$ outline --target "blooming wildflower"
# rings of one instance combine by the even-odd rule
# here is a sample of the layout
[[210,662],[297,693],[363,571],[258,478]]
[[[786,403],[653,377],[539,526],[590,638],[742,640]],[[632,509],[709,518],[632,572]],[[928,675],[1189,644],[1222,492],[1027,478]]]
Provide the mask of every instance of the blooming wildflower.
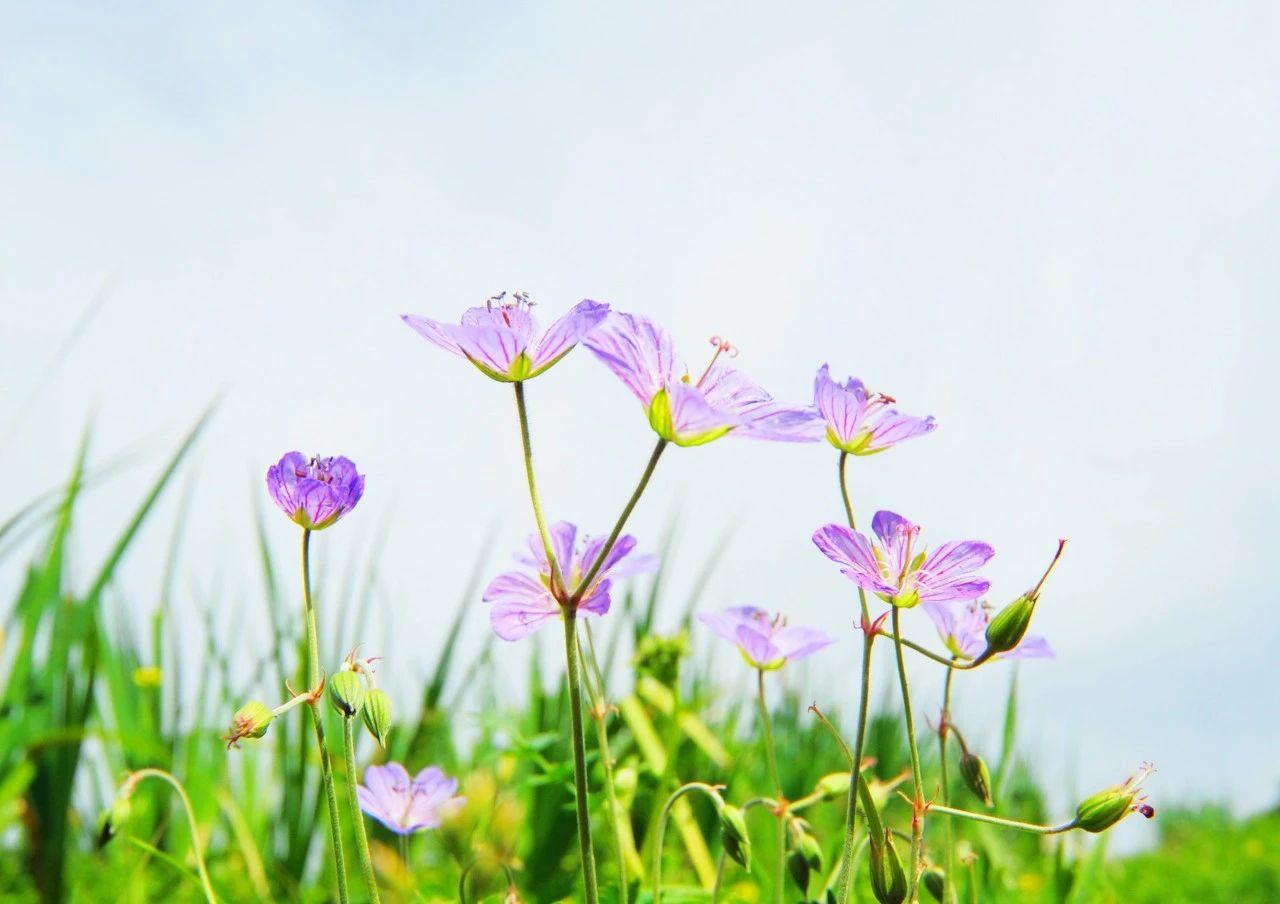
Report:
[[803,658],[833,643],[835,639],[815,628],[789,625],[781,615],[772,617],[764,610],[751,606],[741,606],[727,609],[723,612],[699,614],[698,618],[720,636],[737,645],[745,660],[755,668],[763,670],[777,670],[788,661]]
[[504,292],[487,300],[485,305],[471,308],[463,313],[460,324],[448,324],[415,315],[401,315],[404,322],[425,338],[442,348],[468,360],[483,373],[495,380],[509,382],[528,380],[542,373],[562,358],[607,316],[609,305],[585,299],[540,334],[532,310],[534,304],[524,292],[513,293],[509,300]]
[[[975,659],[987,649],[986,629],[991,617],[991,610],[984,602],[972,601],[961,608],[958,613],[949,605],[931,602],[923,603],[923,609],[933,622],[944,643],[953,655],[966,660]],[[1047,640],[1038,636],[1025,636],[1013,650],[998,654],[1000,657],[1014,659],[1052,658],[1054,654]]]
[[356,788],[360,806],[364,813],[372,817],[397,834],[408,835],[420,830],[437,828],[446,817],[465,803],[465,798],[456,796],[458,782],[434,766],[423,769],[411,779],[404,767],[395,761],[381,766],[369,766],[364,773],[364,783]]
[[865,456],[885,450],[905,440],[931,432],[936,426],[933,416],[922,418],[904,414],[891,407],[895,400],[883,394],[869,392],[860,380],[851,377],[843,385],[830,378],[828,365],[824,364],[817,373],[814,386],[814,405],[825,423],[825,436],[834,447],[849,454]]
[[273,499],[285,514],[302,527],[311,530],[320,530],[333,524],[354,508],[363,494],[365,477],[357,473],[355,463],[344,457],[314,457],[309,460],[300,452],[294,451],[284,455],[277,464],[269,468],[266,477],[268,490]]
[[718,361],[722,354],[736,355],[736,350],[725,340],[714,336],[711,341],[716,350],[711,363],[697,380],[691,378],[686,367],[677,361],[673,341],[662,327],[642,316],[614,312],[583,343],[620,378],[644,406],[651,426],[660,437],[681,446],[697,446],[718,438],[729,432],[762,440],[807,442],[816,440],[817,413],[807,407],[782,404],[736,369]]
[[937,603],[975,599],[987,591],[990,582],[973,574],[995,554],[991,545],[976,541],[950,541],[931,551],[913,546],[921,528],[901,516],[889,511],[879,511],[874,516],[872,526],[878,542],[871,541],[865,535],[838,524],[828,524],[814,533],[813,541],[826,556],[842,566],[842,572],[862,588],[874,593],[887,603],[909,609],[921,602]]
[[[528,552],[517,552],[515,559],[535,572],[513,571],[501,574],[490,583],[481,598],[491,604],[490,618],[493,629],[504,640],[513,641],[528,636],[548,619],[560,615],[559,588],[552,589],[551,570],[539,535],[535,532],[528,537]],[[610,608],[610,591],[613,579],[656,570],[657,557],[649,555],[631,555],[637,542],[632,535],[621,535],[589,585],[578,599],[578,611],[604,616]],[[558,522],[549,527],[552,550],[561,573],[570,591],[574,588],[598,557],[606,542],[605,538],[585,538],[581,545],[577,544],[578,528],[569,522]]]

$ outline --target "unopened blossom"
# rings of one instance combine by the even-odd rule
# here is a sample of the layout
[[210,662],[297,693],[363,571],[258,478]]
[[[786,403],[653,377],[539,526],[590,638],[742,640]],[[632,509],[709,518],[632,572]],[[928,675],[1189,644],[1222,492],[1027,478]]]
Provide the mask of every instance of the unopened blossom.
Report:
[[464,804],[466,799],[456,795],[458,780],[448,776],[435,766],[425,768],[412,778],[400,763],[390,762],[384,765],[367,767],[363,783],[356,788],[361,809],[396,834],[408,835],[420,830],[438,828],[445,818]]
[[739,371],[719,359],[727,353],[731,358],[736,352],[728,342],[713,336],[714,355],[710,364],[697,379],[691,376],[686,365],[678,359],[670,336],[661,326],[642,316],[613,312],[583,343],[618,376],[643,405],[651,426],[660,437],[681,446],[699,446],[729,433],[764,440],[806,442],[818,439],[814,429],[819,417],[810,407],[781,403]]
[[[565,587],[552,588],[552,572],[540,536],[535,532],[528,537],[527,551],[520,550],[514,558],[528,570],[506,572],[495,578],[484,591],[483,600],[491,604],[490,617],[492,628],[504,640],[512,641],[521,639],[561,613],[560,597],[565,593],[572,592],[599,556],[606,542],[604,537],[578,539],[578,527],[568,522],[556,522],[548,530],[554,556]],[[611,606],[610,592],[614,579],[656,570],[658,564],[656,556],[633,554],[637,542],[632,535],[621,535],[588,586],[582,591],[577,604],[578,611],[593,615],[605,615]]]
[[701,612],[698,618],[718,635],[737,645],[744,659],[755,668],[763,670],[774,670],[783,666],[786,662],[803,658],[833,643],[835,639],[818,629],[788,624],[781,615],[771,615],[763,609],[751,606],[741,606],[727,609],[722,612]]
[[[986,629],[991,617],[991,610],[985,603],[976,600],[966,604],[957,610],[951,603],[924,602],[921,606],[933,622],[943,642],[954,656],[967,660],[973,660],[983,653],[987,648]],[[998,658],[1022,659],[1043,658],[1052,658],[1054,654],[1047,640],[1039,636],[1025,636],[1013,650],[998,654]]]
[[902,413],[892,406],[895,400],[883,394],[868,391],[860,379],[849,377],[843,385],[830,377],[828,365],[824,363],[817,373],[814,386],[814,405],[825,426],[825,436],[834,447],[849,454],[864,456],[883,451],[900,442],[931,432],[937,426],[932,416],[922,418]]
[[525,293],[501,293],[480,306],[470,308],[463,313],[459,324],[443,323],[430,318],[410,314],[402,315],[404,322],[422,336],[438,346],[471,362],[483,373],[497,381],[512,382],[528,380],[544,372],[567,354],[605,318],[609,310],[608,304],[585,299],[541,332],[532,311],[534,304]]
[[284,513],[302,527],[311,530],[319,530],[332,525],[354,508],[363,494],[365,477],[357,472],[355,464],[345,457],[313,457],[309,459],[300,452],[294,451],[284,455],[277,464],[268,469],[266,480],[269,494]]
[[878,511],[872,519],[875,541],[841,524],[828,524],[814,533],[813,542],[826,556],[842,567],[842,572],[864,590],[872,592],[888,603],[901,608],[910,608],[922,602],[941,603],[975,599],[987,591],[990,582],[974,573],[994,555],[993,547],[980,541],[949,541],[930,551],[918,542],[921,528],[894,512]]

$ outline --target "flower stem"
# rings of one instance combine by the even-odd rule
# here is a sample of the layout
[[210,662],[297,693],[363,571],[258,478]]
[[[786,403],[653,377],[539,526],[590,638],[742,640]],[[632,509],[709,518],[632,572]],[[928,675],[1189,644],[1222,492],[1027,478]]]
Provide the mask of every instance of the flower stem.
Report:
[[684,795],[698,790],[710,797],[714,803],[720,800],[719,791],[713,786],[700,782],[690,782],[676,789],[667,799],[660,814],[656,832],[653,859],[653,881],[652,900],[653,904],[660,904],[662,887],[662,872],[663,844],[672,806]]
[[966,671],[979,667],[982,663],[975,660],[963,661],[954,658],[949,659],[905,638],[900,638],[901,647],[909,649],[955,671]]
[[[871,656],[875,633],[864,633],[859,710],[851,771],[851,776],[846,805],[846,826],[837,891],[837,901],[842,904],[848,901],[852,886],[857,810],[856,804],[869,702]],[[841,451],[838,463],[838,477],[841,496],[850,530],[856,530],[856,521],[848,490],[846,471],[848,453]],[[870,621],[865,591],[859,586],[858,591],[863,624],[868,625]]]
[[1078,828],[1078,820],[1074,819],[1068,822],[1051,826],[1023,822],[987,814],[968,811],[932,803],[928,808],[928,812],[935,812],[952,817],[956,817],[1040,835],[1060,834]]
[[[309,706],[320,756],[322,777],[329,820],[331,843],[337,880],[339,902],[345,904],[349,901],[337,800],[332,771],[332,766],[325,736],[322,711],[318,700],[312,700]],[[321,679],[316,618],[312,600],[310,580],[310,544],[311,530],[304,528],[302,543],[302,574],[307,643],[308,681],[312,689],[319,686]]]
[[610,535],[594,561],[571,594],[571,599],[576,602],[591,584],[617,541],[628,519],[645,489],[668,442],[660,438],[652,453],[640,480],[614,526]]
[[527,484],[537,527],[550,568],[553,593],[560,593],[555,588],[568,589],[560,572],[544,517],[536,484],[523,381],[517,381],[513,383],[518,414]]
[[347,775],[348,800],[351,817],[354,824],[359,858],[372,904],[379,904],[380,897],[376,878],[371,860],[365,825],[358,800],[355,758],[355,743],[351,717],[347,716],[343,718],[345,762]]
[[900,608],[895,606],[892,611],[893,633],[910,756],[914,788],[913,799],[911,858],[910,864],[908,902],[916,901],[919,874],[919,869],[923,840],[923,820],[925,806],[923,796],[923,779],[914,723],[900,629]]
[[778,807],[775,814],[777,821],[777,835],[774,896],[775,904],[781,904],[783,897],[786,834],[784,821],[786,807],[782,789],[776,753],[773,729],[765,694],[764,669],[758,669],[757,676],[758,701],[767,759]]
[[626,862],[627,852],[624,837],[622,821],[626,818],[618,800],[614,780],[614,767],[608,737],[607,708],[603,678],[599,665],[593,636],[589,622],[583,621],[588,643],[586,659],[590,673],[594,678],[594,691],[590,679],[586,682],[591,705],[590,711],[596,726],[597,741],[604,772],[606,791],[611,820],[613,827],[618,870],[619,904],[628,904],[628,875]]
[[201,884],[207,901],[211,904],[217,904],[217,899],[210,881],[201,847],[198,826],[190,800],[183,785],[170,773],[162,769],[149,767],[134,771],[127,780],[135,785],[147,778],[157,778],[169,784],[179,797],[185,812],[192,840],[192,845]]
[[565,646],[571,722],[578,838],[582,862],[586,904],[598,904],[598,895],[595,861],[591,835],[584,735],[582,717],[581,682],[576,629],[577,617],[576,609],[567,605],[563,611]]
[[[948,667],[945,679],[941,719],[941,723],[938,730],[941,791],[943,805],[950,805],[949,791],[947,750],[950,727],[950,708],[954,669]],[[954,820],[949,815],[946,821],[945,848],[946,876],[944,888],[944,904],[955,901],[954,844]]]

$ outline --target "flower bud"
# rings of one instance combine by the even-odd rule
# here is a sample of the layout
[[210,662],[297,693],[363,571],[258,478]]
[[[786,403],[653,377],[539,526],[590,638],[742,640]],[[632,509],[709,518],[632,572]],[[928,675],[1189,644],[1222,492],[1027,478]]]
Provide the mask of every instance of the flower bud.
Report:
[[803,829],[799,829],[794,833],[793,845],[787,860],[787,866],[800,891],[806,896],[812,874],[821,874],[824,867],[824,860],[821,847],[813,836]]
[[126,785],[115,797],[109,809],[103,814],[97,840],[97,847],[102,848],[113,838],[130,817],[132,808],[130,798],[131,786]]
[[1112,827],[1132,812],[1138,812],[1148,819],[1155,817],[1155,810],[1141,794],[1141,784],[1155,769],[1149,764],[1143,764],[1137,774],[1129,778],[1122,785],[1099,792],[1089,797],[1078,806],[1076,816],[1079,827],[1091,833],[1100,833]]
[[978,755],[965,750],[961,754],[959,762],[962,777],[969,789],[989,808],[993,806],[990,773],[984,760]]
[[357,673],[344,669],[333,675],[328,681],[329,698],[335,709],[345,718],[349,718],[359,713],[365,703],[366,691],[362,679]]
[[227,741],[228,748],[238,746],[238,742],[244,739],[259,739],[264,736],[270,723],[274,717],[272,710],[260,702],[252,700],[235,713],[228,735],[223,738]]
[[740,808],[727,803],[719,808],[720,835],[725,852],[745,869],[750,869],[751,845],[744,815]]
[[387,738],[392,722],[391,702],[388,694],[380,688],[374,688],[368,691],[364,701],[363,714],[364,722],[369,732],[377,741],[380,747],[385,749]]
[[873,893],[879,904],[902,904],[907,895],[907,880],[902,863],[895,849],[890,831],[886,829],[884,839],[872,839],[870,846],[870,876]]
[[846,797],[849,791],[851,776],[850,772],[829,773],[820,779],[816,786],[816,790],[820,792],[824,801],[831,801]]
[[939,866],[932,866],[923,871],[921,878],[921,882],[930,895],[940,904],[944,904],[945,898],[946,874]]
[[1013,650],[1021,643],[1030,625],[1037,603],[1037,598],[1029,594],[1024,594],[998,612],[988,624],[985,633],[987,648],[980,657],[984,659]]

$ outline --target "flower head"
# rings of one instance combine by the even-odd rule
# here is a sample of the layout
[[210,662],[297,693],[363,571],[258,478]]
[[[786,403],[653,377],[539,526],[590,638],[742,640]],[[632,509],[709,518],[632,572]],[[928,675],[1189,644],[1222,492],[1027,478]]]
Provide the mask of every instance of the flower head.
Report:
[[[534,571],[510,571],[497,576],[484,591],[483,600],[491,604],[490,618],[493,629],[504,640],[514,641],[527,636],[549,619],[560,615],[559,588],[552,588],[551,569],[539,535],[535,532],[528,537],[528,551],[517,551],[516,561]],[[656,570],[657,558],[651,555],[632,555],[637,541],[632,535],[621,535],[613,546],[589,586],[582,593],[577,603],[578,611],[596,615],[606,615],[611,605],[610,592],[613,579]],[[570,590],[577,585],[599,556],[606,542],[605,538],[585,538],[578,544],[578,529],[573,523],[559,522],[549,527],[552,550],[563,578]]]
[[[986,629],[991,617],[990,607],[984,602],[975,600],[963,606],[958,612],[950,605],[932,602],[923,603],[923,609],[933,622],[942,640],[953,655],[966,660],[974,660],[987,649]],[[1025,636],[1013,650],[997,654],[1002,658],[1018,659],[1051,658],[1055,655],[1047,640],[1038,636]]]
[[344,457],[312,457],[309,461],[301,452],[293,451],[284,455],[277,464],[268,469],[266,480],[269,494],[284,513],[302,527],[311,530],[320,530],[335,523],[355,507],[363,494],[365,477],[357,473],[355,463]]
[[509,382],[528,380],[544,372],[562,358],[606,317],[609,305],[585,299],[540,333],[532,311],[534,304],[524,292],[513,293],[510,297],[504,292],[487,300],[483,306],[472,307],[463,313],[460,324],[449,324],[416,315],[401,315],[404,322],[429,341],[471,362],[483,373],[495,380]]
[[937,426],[932,416],[921,418],[904,414],[891,407],[895,400],[883,394],[869,392],[860,380],[850,377],[843,385],[830,378],[828,365],[824,364],[817,373],[814,386],[814,404],[825,425],[825,436],[831,444],[841,451],[855,455],[869,455],[885,450],[902,441],[931,432]]
[[938,603],[974,599],[986,592],[990,583],[975,574],[995,553],[990,545],[976,541],[950,541],[931,551],[915,544],[921,528],[889,510],[875,513],[872,524],[875,541],[840,524],[828,524],[814,533],[813,540],[818,549],[842,567],[842,572],[859,586],[895,606],[909,608],[923,602]]
[[751,606],[740,606],[713,613],[707,612],[699,614],[698,618],[718,635],[737,645],[745,660],[756,669],[776,670],[789,661],[803,658],[833,643],[835,639],[815,628],[789,625],[781,615],[772,616],[764,610]]
[[782,404],[736,369],[720,361],[721,355],[736,356],[736,349],[718,336],[711,339],[715,350],[712,362],[697,380],[691,378],[686,367],[677,360],[673,342],[666,330],[645,317],[614,312],[585,339],[585,345],[618,376],[644,406],[651,426],[660,437],[681,446],[701,445],[729,433],[765,440],[806,442],[817,440],[813,427],[818,415],[808,407]]
[[438,767],[432,766],[424,769],[411,779],[405,768],[400,763],[391,762],[380,766],[369,766],[364,772],[364,783],[356,788],[361,809],[396,834],[408,835],[420,830],[437,828],[446,817],[465,803],[465,799],[456,795],[458,781],[444,774]]

